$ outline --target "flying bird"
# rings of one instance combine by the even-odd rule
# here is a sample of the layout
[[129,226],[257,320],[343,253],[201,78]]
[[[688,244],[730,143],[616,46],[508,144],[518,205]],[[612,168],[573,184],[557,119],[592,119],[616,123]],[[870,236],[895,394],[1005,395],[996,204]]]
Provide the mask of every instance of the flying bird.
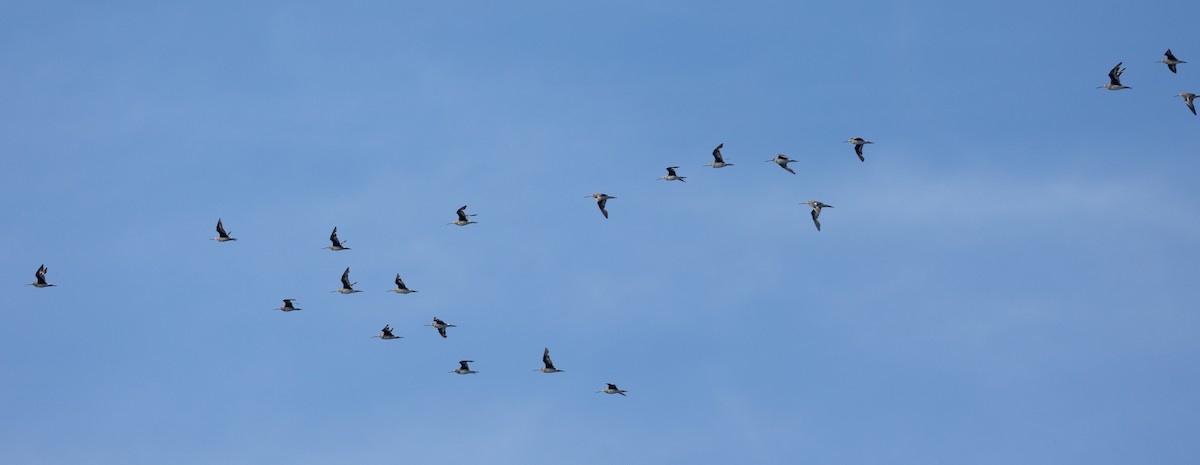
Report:
[[395,279],[396,288],[391,289],[391,291],[401,294],[405,294],[412,293],[418,291],[409,289],[403,282],[399,273],[397,273]]
[[723,143],[721,143],[713,150],[712,155],[714,157],[714,161],[708,164],[702,166],[709,166],[713,168],[721,168],[727,166],[733,166],[733,164],[724,162],[721,152],[722,147],[723,149]]
[[624,396],[627,391],[619,389],[614,383],[606,383],[607,387],[601,391],[597,391],[597,393],[615,394],[619,394]]
[[343,273],[341,279],[342,287],[339,289],[330,292],[336,292],[344,294],[349,294],[353,293],[362,292],[361,290],[355,290],[352,286],[358,283],[350,283],[349,278],[348,278],[350,269],[348,266]]
[[395,336],[392,331],[391,325],[385,325],[385,327],[381,330],[381,334],[370,337],[375,338],[379,338],[382,340],[387,340],[403,338],[400,336]]
[[775,158],[771,160],[767,160],[764,162],[774,162],[782,168],[792,174],[796,174],[792,169],[787,166],[788,164],[797,161],[788,158],[787,156],[781,154],[777,154]]
[[467,360],[459,360],[460,367],[450,373],[455,373],[464,375],[467,374],[474,374],[478,372],[469,369],[468,363],[472,363],[475,361]]
[[1122,85],[1120,81],[1120,77],[1126,69],[1121,67],[1123,62],[1119,62],[1108,74],[1110,81],[1110,83],[1100,87],[1110,90],[1115,90],[1128,89],[1132,87]]
[[873,142],[866,140],[860,137],[853,137],[844,142],[854,143],[854,150],[861,162],[866,162],[863,154],[863,146],[866,144],[873,144]]
[[1177,95],[1183,98],[1185,103],[1194,115],[1198,114],[1194,105],[1194,101],[1196,94],[1188,92],[1184,92]]
[[469,224],[473,224],[478,223],[474,221],[470,221],[468,217],[477,216],[476,214],[466,214],[465,211],[468,205],[464,205],[456,211],[458,219],[450,224],[460,226],[464,226]]
[[331,246],[324,247],[334,251],[346,250],[350,250],[350,247],[345,247],[339,239],[337,235],[337,227],[335,226],[330,236]]
[[685,182],[685,177],[677,175],[675,169],[679,168],[679,166],[671,166],[666,168],[668,174],[660,178],[661,180],[670,181],[676,181]]
[[605,218],[608,218],[608,213],[606,209],[606,203],[608,199],[613,199],[617,198],[617,197],[602,193],[596,193],[589,196],[588,197],[594,198],[597,202],[598,207]]
[[533,371],[540,371],[546,373],[551,373],[562,372],[563,370],[556,369],[553,364],[550,357],[548,348],[545,348],[542,359],[543,360],[544,368],[537,369]]
[[56,286],[53,284],[49,284],[46,280],[45,274],[48,272],[48,268],[47,268],[42,264],[35,273],[36,282],[28,284],[39,288],[52,287]]
[[425,325],[434,327],[443,338],[447,338],[446,328],[451,327],[456,327],[456,325],[448,324],[441,320],[436,317],[433,318],[433,323]]
[[222,221],[219,217],[216,227],[216,231],[218,232],[218,237],[214,238],[211,238],[211,240],[215,240],[219,242],[236,241],[237,239],[230,236],[223,227]]
[[803,203],[812,207],[811,217],[817,230],[820,231],[821,229],[821,225],[818,219],[822,208],[833,208],[833,206],[825,204],[819,201],[810,200]]
[[1187,62],[1179,60],[1173,55],[1172,50],[1168,49],[1164,54],[1166,58],[1159,61],[1168,65],[1169,70],[1173,73],[1177,73],[1177,64],[1184,63]]
[[293,303],[296,299],[283,299],[283,306],[274,309],[279,310],[284,312],[288,312],[293,311],[302,310],[302,308],[295,307]]

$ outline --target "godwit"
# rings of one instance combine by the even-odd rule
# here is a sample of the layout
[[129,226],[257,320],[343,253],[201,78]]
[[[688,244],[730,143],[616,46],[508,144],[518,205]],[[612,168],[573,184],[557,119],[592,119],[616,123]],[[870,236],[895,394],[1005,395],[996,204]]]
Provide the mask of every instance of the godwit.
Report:
[[787,171],[793,174],[796,174],[792,169],[787,166],[788,164],[797,161],[788,158],[787,156],[781,154],[777,154],[775,158],[771,160],[767,160],[764,162],[774,162]]
[[216,231],[218,232],[218,237],[214,238],[211,238],[211,240],[215,240],[219,242],[236,241],[237,239],[232,237],[227,233],[223,227],[222,221],[219,217],[216,227]]
[[1194,115],[1198,114],[1194,105],[1194,101],[1196,94],[1188,92],[1184,92],[1177,95],[1183,98],[1185,103]]
[[469,215],[465,213],[465,209],[468,208],[466,204],[456,211],[458,219],[454,222],[448,224],[460,226],[464,226],[470,224],[474,224],[478,222],[468,220],[468,217],[473,216],[478,216],[475,214],[471,214]]
[[713,150],[712,155],[714,157],[714,161],[708,164],[702,166],[709,166],[713,168],[721,168],[727,166],[733,166],[733,164],[724,162],[720,149],[723,148],[723,143],[721,143]]
[[1173,73],[1177,73],[1177,64],[1184,63],[1187,62],[1179,60],[1173,55],[1172,50],[1168,49],[1164,54],[1166,58],[1159,61],[1168,65],[1169,70]]
[[434,327],[443,338],[447,338],[446,328],[451,327],[456,327],[456,325],[448,324],[441,320],[436,317],[433,318],[433,323],[425,325]]
[[619,389],[614,383],[606,383],[607,387],[601,391],[597,391],[597,393],[615,394],[619,394],[624,396],[627,391]]
[[47,283],[45,275],[48,271],[44,264],[39,266],[39,269],[35,272],[36,282],[28,284],[38,288],[53,287],[56,285]]
[[336,292],[344,294],[349,294],[353,293],[362,292],[361,290],[356,290],[351,287],[358,283],[351,284],[348,277],[350,269],[351,268],[347,267],[341,277],[342,288],[338,289],[330,292]]
[[478,372],[469,369],[468,363],[472,363],[475,361],[467,360],[459,360],[460,368],[450,372],[464,375],[467,374],[474,374]]
[[865,162],[865,159],[863,153],[863,145],[868,144],[873,144],[873,142],[866,140],[860,137],[853,137],[844,142],[854,143],[855,152],[860,160],[860,161]]
[[675,169],[679,168],[679,166],[671,166],[666,168],[668,174],[660,178],[662,180],[669,181],[673,181],[677,180],[682,182],[686,182],[684,177],[677,175]]
[[810,200],[803,203],[812,207],[811,217],[817,230],[820,231],[821,229],[821,225],[818,219],[822,208],[833,208],[832,206],[823,203],[819,201]]
[[294,299],[283,299],[283,306],[275,309],[285,312],[293,311],[302,310],[302,308],[295,307],[293,304]]
[[373,338],[380,338],[381,340],[385,340],[398,339],[403,337],[396,336],[392,333],[392,329],[390,325],[386,325],[381,331],[381,335],[370,336]]
[[399,273],[397,273],[395,279],[396,288],[391,289],[391,291],[401,294],[406,294],[418,291],[412,290],[406,287]]
[[537,369],[533,371],[540,371],[546,373],[552,373],[564,371],[555,368],[552,362],[550,357],[548,348],[545,347],[542,360],[545,366],[544,368]]
[[1125,69],[1120,67],[1123,62],[1119,62],[1108,74],[1111,83],[1096,88],[1104,88],[1110,90],[1118,90],[1132,88],[1127,86],[1122,85],[1120,81],[1120,77],[1123,73]]
[[339,239],[337,235],[337,227],[335,226],[330,236],[331,246],[324,247],[334,251],[346,250],[350,250],[350,247],[345,247]]
[[596,200],[599,208],[605,218],[608,218],[608,213],[606,209],[606,203],[608,199],[613,199],[618,197],[608,195],[603,193],[597,193],[589,196]]

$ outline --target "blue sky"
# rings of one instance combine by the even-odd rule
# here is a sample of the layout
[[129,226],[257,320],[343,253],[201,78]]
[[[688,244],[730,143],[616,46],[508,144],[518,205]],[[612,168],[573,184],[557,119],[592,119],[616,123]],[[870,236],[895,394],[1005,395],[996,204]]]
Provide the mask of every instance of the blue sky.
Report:
[[[1115,464],[1192,462],[1200,451],[1197,288],[1196,154],[1200,124],[1175,94],[1200,91],[1200,45],[1181,19],[1200,16],[1195,2],[1060,4],[1013,2],[986,6],[925,2],[764,3],[644,2],[577,3],[213,2],[197,5],[151,3],[7,2],[0,4],[0,203],[6,219],[0,234],[0,369],[0,452],[4,463],[224,463],[347,463],[364,460],[513,463]],[[1096,90],[1121,60],[1130,91]],[[469,228],[446,226],[463,203],[479,215]],[[346,266],[363,294],[332,294]],[[854,135],[873,140],[861,164],[844,140]],[[1173,75],[1157,61],[1168,46],[1186,63]],[[828,202],[817,233],[802,201]],[[353,251],[321,250],[333,225]],[[24,287],[42,262],[55,289]],[[733,168],[702,168],[719,142]],[[777,152],[797,159],[794,176],[765,161]],[[436,315],[457,326],[444,341],[426,324]],[[544,346],[564,373],[535,373]],[[586,194],[614,194],[606,221]],[[218,216],[238,242],[210,242]],[[417,294],[386,293],[397,272]],[[607,381],[629,391],[625,398],[594,393]],[[687,184],[655,180],[676,164]],[[403,340],[369,339],[387,323]],[[449,375],[465,357],[479,375]],[[290,296],[305,311],[271,312]]]

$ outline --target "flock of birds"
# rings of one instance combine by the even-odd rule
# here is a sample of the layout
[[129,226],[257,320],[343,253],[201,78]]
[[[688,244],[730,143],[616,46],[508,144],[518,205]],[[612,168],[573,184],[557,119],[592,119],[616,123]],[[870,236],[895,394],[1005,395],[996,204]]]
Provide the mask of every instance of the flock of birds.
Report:
[[[1120,62],[1112,68],[1108,74],[1110,82],[1102,86],[1096,87],[1111,90],[1116,90],[1131,89],[1132,87],[1123,85],[1119,79],[1126,69],[1122,67],[1123,62]],[[1159,60],[1159,63],[1164,63],[1173,74],[1178,72],[1177,65],[1188,62],[1177,59],[1169,48],[1164,53],[1165,58]],[[1197,95],[1190,92],[1182,92],[1176,95],[1183,98],[1185,104],[1194,115],[1198,115],[1193,101]]]
[[[1110,83],[1099,87],[1110,90],[1121,90],[1132,88],[1122,84],[1120,78],[1125,70],[1121,61],[1108,72]],[[817,230],[821,230],[819,219],[822,209],[834,207],[820,201],[809,200],[801,204],[811,206],[811,218]],[[344,294],[363,292],[353,287],[358,283],[349,281],[350,268],[346,267],[341,276],[341,288],[329,291]],[[470,218],[478,215],[466,213],[467,204],[456,210],[456,220],[446,224],[460,227],[478,223]],[[702,166],[714,168],[722,168],[735,165],[725,161],[721,151],[724,146],[722,142],[712,152],[713,161]],[[584,197],[593,198],[603,216],[608,219],[607,200],[618,198],[601,192]],[[37,288],[55,287],[46,280],[48,269],[43,263],[35,272],[36,282],[29,284]],[[549,348],[544,348],[542,357],[543,367],[533,370],[545,373],[556,373],[564,371],[556,368],[551,360]],[[351,250],[338,237],[337,227],[334,227],[329,237],[330,245],[323,248],[333,251]],[[859,137],[853,137],[843,142],[853,144],[855,154],[864,163],[863,146],[874,143]],[[782,154],[777,154],[774,158],[763,162],[773,162],[788,173],[797,174],[788,165],[796,161]],[[447,328],[457,327],[434,316],[432,323],[424,325],[434,328],[442,338],[447,338]],[[1166,64],[1171,73],[1177,73],[1177,65],[1188,62],[1178,60],[1169,48],[1164,54],[1165,58],[1159,61]],[[210,239],[219,242],[237,241],[224,228],[223,221],[219,218],[216,225],[217,236]],[[679,166],[667,166],[667,173],[659,180],[685,182],[686,177],[678,175]],[[395,288],[388,290],[400,294],[406,294],[418,292],[407,287],[398,272],[394,278]],[[390,324],[384,327],[379,334],[369,337],[384,340],[392,340],[404,338],[395,334]],[[463,375],[479,373],[468,366],[474,360],[459,360],[459,368],[449,372]],[[284,312],[303,310],[294,303],[299,299],[282,299],[283,305],[274,309]],[[1194,101],[1196,94],[1189,92],[1182,92],[1177,95],[1182,97],[1189,110],[1196,116]],[[606,387],[595,392],[625,396],[627,391],[620,389],[613,383],[606,383]]]

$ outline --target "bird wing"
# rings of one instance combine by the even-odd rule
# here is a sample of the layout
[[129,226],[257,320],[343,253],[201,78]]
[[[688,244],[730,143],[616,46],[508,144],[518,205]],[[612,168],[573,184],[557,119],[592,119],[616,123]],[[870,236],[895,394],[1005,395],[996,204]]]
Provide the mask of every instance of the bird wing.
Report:
[[440,326],[436,328],[438,332],[443,338],[447,338],[446,328],[444,326]]
[[1194,105],[1194,96],[1192,97],[1185,97],[1185,103],[1194,115],[1196,115],[1197,114],[1196,109]]
[[1110,83],[1114,85],[1120,85],[1119,78],[1123,71],[1124,70],[1120,69],[1123,62],[1121,62],[1114,66],[1108,75],[1110,78]]
[[1173,63],[1169,63],[1168,66],[1169,70],[1173,73],[1177,73],[1177,65]]
[[667,167],[666,169],[668,173],[668,176],[677,176],[676,172],[675,171],[675,167]]
[[227,234],[224,228],[223,229],[223,224],[221,219],[219,219],[217,224],[216,226],[216,230],[220,236],[225,237],[223,236],[227,236]]
[[465,205],[461,207],[461,208],[457,210],[457,215],[459,219],[459,221],[468,221],[467,216],[465,213],[466,205]]
[[341,247],[341,244],[337,236],[337,227],[334,227],[332,232],[330,236],[330,240],[334,246],[339,247]]
[[395,283],[399,289],[404,289],[406,288],[400,276],[400,274],[397,274],[395,279]]
[[854,145],[856,155],[861,159],[859,160],[865,162],[865,159],[863,155],[863,145],[857,144]]
[[818,231],[820,231],[821,227],[820,223],[818,219],[820,212],[820,207],[814,207],[811,213],[812,221],[813,219],[814,224]]
[[348,278],[349,272],[349,267],[347,267],[341,277],[341,280],[343,287],[348,289],[351,288],[351,283],[350,283]]
[[554,369],[554,367],[550,357],[548,348],[545,348],[543,356],[543,362],[546,368],[550,369]]
[[1164,54],[1170,62],[1171,61],[1178,61],[1169,48]]
[[712,154],[714,158],[717,163],[724,163],[723,160],[722,155],[720,151],[723,147],[723,143],[721,143],[713,150]]

